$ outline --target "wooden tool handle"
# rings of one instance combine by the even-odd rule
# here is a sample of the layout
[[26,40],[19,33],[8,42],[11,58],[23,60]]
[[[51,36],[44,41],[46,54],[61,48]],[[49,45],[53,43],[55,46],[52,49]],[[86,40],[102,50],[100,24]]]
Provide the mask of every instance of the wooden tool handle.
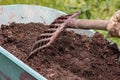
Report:
[[77,20],[73,20],[72,23],[71,21],[69,25],[72,26],[77,27],[75,28],[86,29],[96,29],[103,30],[107,30],[107,26],[108,22],[107,20],[94,20],[80,19],[75,19]]

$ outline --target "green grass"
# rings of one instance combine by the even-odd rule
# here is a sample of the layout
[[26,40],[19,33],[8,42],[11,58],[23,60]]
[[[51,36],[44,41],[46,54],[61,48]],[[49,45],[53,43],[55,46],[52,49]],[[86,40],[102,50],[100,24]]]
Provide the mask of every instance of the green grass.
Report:
[[[80,15],[79,18],[88,19],[106,19],[108,20],[112,15],[113,13],[114,15],[114,12],[120,9],[120,0],[0,0],[0,5],[16,4],[29,4],[36,5],[45,6],[57,9],[67,13],[69,13],[77,11],[81,11],[84,13]],[[120,45],[120,39],[116,38],[109,38],[110,41],[115,42],[119,45]],[[106,37],[107,32],[105,31],[96,30],[98,31],[105,35]]]

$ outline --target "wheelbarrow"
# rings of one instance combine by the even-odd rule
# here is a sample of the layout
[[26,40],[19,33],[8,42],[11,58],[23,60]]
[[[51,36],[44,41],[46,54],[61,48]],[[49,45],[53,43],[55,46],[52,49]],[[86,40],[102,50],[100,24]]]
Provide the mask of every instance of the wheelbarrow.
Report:
[[[36,22],[45,24],[49,25],[58,17],[62,15],[66,15],[66,13],[62,12],[61,11],[49,8],[40,6],[28,5],[8,5],[4,6],[0,6],[0,25],[4,24],[7,25],[13,22],[19,23],[23,23]],[[47,80],[47,79],[37,72],[30,67],[28,66],[24,63],[9,52],[3,48],[1,46],[0,49],[0,80]],[[94,31],[92,30],[73,29],[67,29],[70,30],[74,30],[76,33],[81,34],[85,34],[89,36],[93,36],[94,35]],[[37,16],[36,14],[37,12]]]

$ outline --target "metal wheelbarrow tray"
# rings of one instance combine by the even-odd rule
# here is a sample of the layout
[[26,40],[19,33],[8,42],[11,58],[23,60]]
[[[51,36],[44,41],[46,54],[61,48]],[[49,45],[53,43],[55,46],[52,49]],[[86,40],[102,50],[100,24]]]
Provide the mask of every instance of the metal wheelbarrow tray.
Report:
[[[1,6],[0,9],[0,25],[3,24],[9,24],[13,22],[20,23],[39,22],[42,23],[49,25],[52,22],[58,17],[64,14],[66,14],[62,12],[57,10],[45,7],[29,5],[9,5],[7,6]],[[46,80],[46,78],[41,75],[28,66],[24,63],[18,59],[10,53],[4,49],[5,48],[0,47],[0,79],[3,80],[27,80],[25,79],[34,80]],[[75,32],[81,34],[85,34],[89,36],[91,36],[95,33],[91,30],[86,30],[74,29]],[[8,65],[10,66],[7,66]]]

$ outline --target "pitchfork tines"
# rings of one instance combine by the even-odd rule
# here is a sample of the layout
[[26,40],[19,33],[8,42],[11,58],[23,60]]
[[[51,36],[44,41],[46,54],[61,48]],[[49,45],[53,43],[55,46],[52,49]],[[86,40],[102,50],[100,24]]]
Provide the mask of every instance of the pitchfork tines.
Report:
[[68,21],[77,17],[80,13],[81,12],[75,12],[75,13],[67,15],[64,15],[59,17],[55,20],[54,21],[49,27],[49,28],[40,35],[37,40],[33,45],[31,52],[27,58],[25,59],[27,60],[34,54],[35,54],[41,50],[42,49],[47,47],[51,45],[51,43],[53,43],[58,36],[64,29],[64,28],[68,27],[66,26],[68,22]]

